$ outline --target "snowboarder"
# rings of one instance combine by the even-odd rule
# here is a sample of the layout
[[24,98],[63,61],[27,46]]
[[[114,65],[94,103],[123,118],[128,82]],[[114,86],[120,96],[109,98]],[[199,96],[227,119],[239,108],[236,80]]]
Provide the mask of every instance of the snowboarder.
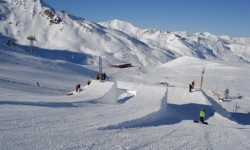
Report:
[[204,124],[204,118],[206,114],[205,110],[202,108],[201,107],[200,116],[200,122]]
[[189,84],[189,92],[192,92],[192,86],[193,85]]
[[192,89],[194,89],[195,83],[195,81],[192,81]]

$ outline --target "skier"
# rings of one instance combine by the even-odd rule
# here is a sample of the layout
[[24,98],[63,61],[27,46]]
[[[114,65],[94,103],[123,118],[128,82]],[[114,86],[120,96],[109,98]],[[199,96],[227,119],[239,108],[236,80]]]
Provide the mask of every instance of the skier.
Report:
[[200,122],[204,124],[204,118],[206,114],[205,110],[202,108],[201,107],[200,116]]

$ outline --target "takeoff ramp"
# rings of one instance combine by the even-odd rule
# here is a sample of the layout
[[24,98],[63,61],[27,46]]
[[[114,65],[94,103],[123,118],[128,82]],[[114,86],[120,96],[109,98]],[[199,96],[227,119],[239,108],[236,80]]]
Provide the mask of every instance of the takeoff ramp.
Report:
[[[154,122],[161,119],[166,115],[167,105],[167,92],[166,87],[151,85],[136,85],[136,88],[133,88],[133,90],[136,90],[136,95],[132,98],[127,101],[123,104],[118,107],[119,110],[113,110],[120,117],[116,119],[116,123],[109,123],[113,125],[110,125],[103,128],[105,129],[122,128],[126,128],[131,127],[140,126],[145,124]],[[130,88],[126,90],[131,90]]]
[[96,80],[92,80],[89,86],[88,86],[81,92],[76,96],[81,96],[81,101],[88,101],[100,103],[117,103],[116,88],[117,90],[116,82],[104,81]]

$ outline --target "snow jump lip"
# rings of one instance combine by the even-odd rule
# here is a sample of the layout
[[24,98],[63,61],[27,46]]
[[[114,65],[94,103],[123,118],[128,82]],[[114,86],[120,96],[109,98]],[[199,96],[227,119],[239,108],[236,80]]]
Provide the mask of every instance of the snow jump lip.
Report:
[[86,102],[100,103],[115,104],[117,103],[116,89],[117,87],[116,82],[104,81],[96,80],[92,80],[88,87],[83,91],[81,93],[82,98],[79,100]]

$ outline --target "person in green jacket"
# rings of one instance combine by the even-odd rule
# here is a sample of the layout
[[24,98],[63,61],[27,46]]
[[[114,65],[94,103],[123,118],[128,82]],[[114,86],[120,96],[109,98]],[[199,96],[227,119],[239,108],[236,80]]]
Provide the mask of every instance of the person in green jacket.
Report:
[[204,119],[206,114],[205,110],[202,108],[201,107],[200,116],[200,122],[204,123]]

